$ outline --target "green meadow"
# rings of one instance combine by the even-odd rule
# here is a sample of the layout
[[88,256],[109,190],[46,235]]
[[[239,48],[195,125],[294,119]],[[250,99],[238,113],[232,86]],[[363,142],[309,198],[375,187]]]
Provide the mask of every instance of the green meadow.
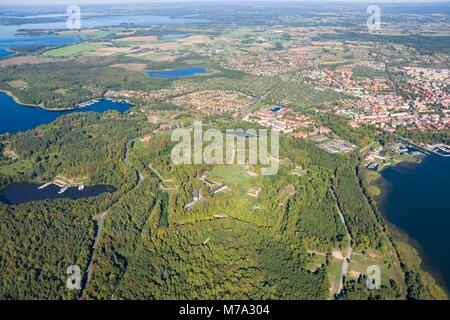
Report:
[[54,49],[43,53],[42,56],[47,57],[68,57],[73,56],[78,54],[95,50],[106,47],[102,44],[92,43],[86,43],[84,44],[79,44],[67,46],[60,48]]

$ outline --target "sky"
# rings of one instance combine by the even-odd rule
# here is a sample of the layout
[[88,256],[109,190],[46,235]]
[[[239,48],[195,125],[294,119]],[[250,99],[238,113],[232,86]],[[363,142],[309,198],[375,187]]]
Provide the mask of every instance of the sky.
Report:
[[[168,2],[239,2],[245,2],[245,0],[171,0],[167,1],[163,0],[133,0],[129,1],[123,0],[0,0],[0,5],[52,5],[83,4],[96,4],[119,3],[126,3],[130,2],[135,3]],[[380,3],[423,3],[450,2],[450,0],[312,0],[303,2],[343,2],[366,3],[371,3],[375,4]],[[284,2],[290,1],[295,2],[301,2],[301,0],[281,0]],[[256,2],[261,1],[270,2],[270,0],[251,0],[251,2]]]

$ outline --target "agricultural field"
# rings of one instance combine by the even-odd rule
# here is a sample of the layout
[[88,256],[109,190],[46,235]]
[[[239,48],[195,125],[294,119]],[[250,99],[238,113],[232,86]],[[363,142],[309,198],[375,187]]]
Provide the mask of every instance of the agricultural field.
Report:
[[329,67],[335,65],[343,65],[356,63],[357,61],[356,57],[350,52],[345,52],[344,50],[340,50],[335,48],[326,48],[321,51],[325,54],[320,58],[319,63],[320,67]]
[[98,49],[104,48],[106,46],[105,44],[95,43],[84,43],[82,44],[78,44],[70,46],[60,48],[44,52],[41,56],[48,57],[69,57],[88,52],[94,51]]

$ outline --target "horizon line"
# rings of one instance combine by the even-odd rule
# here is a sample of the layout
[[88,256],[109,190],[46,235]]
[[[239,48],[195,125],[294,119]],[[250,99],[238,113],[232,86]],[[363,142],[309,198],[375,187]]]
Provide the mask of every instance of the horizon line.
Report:
[[38,7],[43,6],[64,6],[72,4],[77,5],[106,5],[111,4],[115,5],[136,4],[166,4],[175,3],[179,4],[184,3],[188,4],[203,3],[205,4],[210,3],[237,4],[254,3],[262,3],[260,2],[268,3],[285,4],[292,3],[315,4],[365,4],[369,3],[378,4],[401,4],[405,5],[412,4],[425,4],[429,5],[446,3],[450,4],[450,0],[434,0],[430,1],[422,0],[347,0],[285,0],[278,1],[274,0],[170,0],[166,1],[160,0],[132,0],[128,1],[124,0],[63,0],[56,3],[52,1],[50,2],[37,1],[40,3],[34,3],[35,0],[26,0],[24,3],[19,2],[13,4],[0,2],[0,7],[9,7],[32,6]]

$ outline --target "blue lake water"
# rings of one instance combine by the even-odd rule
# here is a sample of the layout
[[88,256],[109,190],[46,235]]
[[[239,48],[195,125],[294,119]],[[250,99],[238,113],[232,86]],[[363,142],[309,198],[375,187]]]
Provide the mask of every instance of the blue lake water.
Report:
[[165,33],[167,34],[162,34],[161,37],[163,39],[178,39],[183,38],[188,36],[188,34],[186,33]]
[[[81,29],[86,29],[98,27],[117,26],[123,24],[133,24],[137,26],[150,26],[157,25],[202,23],[206,22],[209,20],[198,18],[173,18],[165,16],[140,15],[136,14],[104,15],[100,14],[96,15],[83,12],[80,22]],[[2,26],[0,33],[0,38],[11,37],[20,29],[40,29],[61,30],[67,28],[67,23],[64,17],[65,13],[62,20],[44,23],[36,23],[31,21],[20,25],[10,25]],[[42,14],[34,17],[37,18],[44,17]]]
[[0,58],[9,56],[13,54],[14,54],[14,52],[8,51],[3,48],[0,47]]
[[[22,29],[28,30],[35,29],[62,30],[67,28],[66,20],[63,18],[67,16],[64,9],[60,14],[44,15],[35,15],[31,14],[24,17],[31,18],[39,18],[61,16],[61,21],[56,21],[45,23],[35,23],[30,18],[28,23],[25,19],[22,25],[0,25],[0,48],[15,48],[31,46],[55,46],[71,44],[81,41],[79,36],[72,36],[62,37],[47,35],[49,36],[16,36],[17,30]],[[197,18],[174,18],[163,16],[141,15],[130,14],[116,15],[106,15],[98,14],[82,11],[81,22],[81,28],[86,29],[99,27],[118,26],[122,24],[127,24],[131,23],[137,26],[148,26],[174,24],[203,23],[209,20]],[[2,11],[0,6],[0,16]]]
[[39,201],[49,199],[62,199],[60,198],[75,199],[97,196],[104,193],[111,193],[117,190],[112,186],[108,185],[86,186],[83,190],[79,191],[77,187],[68,188],[63,194],[58,194],[61,188],[55,185],[51,185],[43,189],[39,189],[40,184],[23,182],[21,183],[17,183],[11,184],[0,190],[0,202],[7,204],[17,204],[35,201]]
[[145,73],[151,77],[160,78],[170,79],[173,78],[188,77],[200,74],[205,74],[209,72],[207,69],[200,67],[189,67],[185,68],[181,68],[170,70],[153,71]]
[[127,103],[114,102],[109,100],[103,100],[86,107],[63,111],[50,111],[35,107],[30,107],[18,104],[7,94],[0,92],[0,134],[11,133],[33,129],[40,125],[47,124],[64,115],[76,112],[87,112],[91,111],[98,112],[102,112],[110,110],[115,110],[122,113],[131,108],[131,105]]
[[433,155],[429,155],[424,158],[421,164],[403,163],[382,170],[382,179],[377,182],[383,190],[382,195],[377,201],[379,208],[387,220],[403,231],[411,238],[418,248],[421,255],[424,259],[423,268],[435,275],[442,286],[450,289],[450,205],[449,201],[450,189],[450,158]]
[[16,36],[18,37],[4,39],[0,38],[0,58],[2,55],[2,51],[9,53],[8,55],[14,54],[5,50],[5,49],[10,48],[19,48],[43,46],[60,46],[65,45],[74,44],[80,41],[80,37],[76,36],[66,36],[62,37],[56,36]]

